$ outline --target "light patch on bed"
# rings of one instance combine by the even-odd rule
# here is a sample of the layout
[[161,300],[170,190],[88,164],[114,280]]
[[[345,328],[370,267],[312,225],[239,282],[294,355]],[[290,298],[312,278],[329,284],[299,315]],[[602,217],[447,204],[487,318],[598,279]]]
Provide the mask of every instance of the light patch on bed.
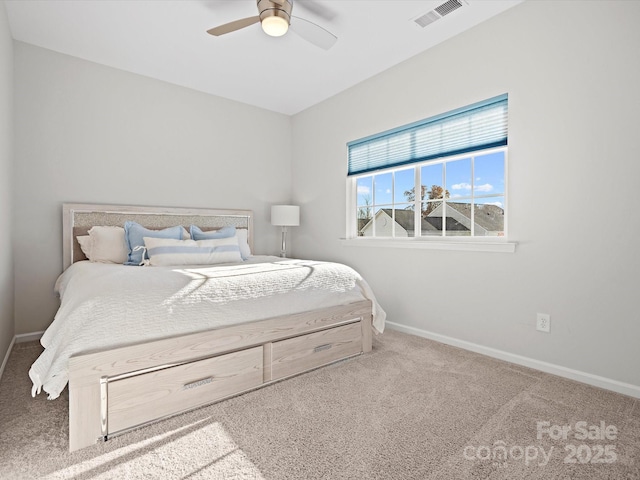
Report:
[[[100,456],[86,460],[50,474],[42,478],[49,480],[75,477],[99,479],[126,478],[143,478],[185,479],[226,479],[230,478],[259,480],[265,478],[258,469],[232,439],[220,423],[209,423],[208,419],[182,427],[118,449]],[[174,472],[173,476],[167,476],[167,472]]]
[[356,277],[353,270],[343,265],[323,262],[292,260],[283,260],[272,262],[243,265],[234,265],[178,269],[172,271],[189,277],[191,279],[187,285],[165,301],[165,305],[185,302],[190,303],[206,302],[224,304],[235,302],[313,290],[320,290],[333,293],[344,293],[356,288]]

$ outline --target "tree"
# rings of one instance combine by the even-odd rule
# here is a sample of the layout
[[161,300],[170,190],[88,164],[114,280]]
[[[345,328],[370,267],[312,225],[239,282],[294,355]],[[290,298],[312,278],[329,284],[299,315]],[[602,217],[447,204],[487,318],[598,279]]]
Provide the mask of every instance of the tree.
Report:
[[370,195],[365,195],[367,196],[363,196],[364,206],[358,207],[357,218],[364,220],[364,219],[369,220],[372,218],[372,201]]
[[[425,203],[425,197],[426,195],[428,200],[435,200],[450,197],[450,193],[441,186],[436,185],[432,185],[430,190],[427,191],[427,187],[423,184],[421,187],[421,199],[422,216],[424,217],[430,214],[437,206],[437,202],[429,202]],[[404,196],[406,197],[408,202],[415,202],[415,187],[404,192]],[[413,205],[407,208],[410,209],[414,209]]]
[[[415,187],[413,187],[413,188],[404,192],[404,196],[405,196],[408,202],[415,202]],[[426,186],[422,185],[421,188],[421,201],[424,201],[425,192],[426,190]],[[409,209],[413,209],[413,206],[410,206]]]
[[357,212],[357,232],[358,236],[363,236],[362,230],[371,219],[372,217],[372,201],[370,196],[364,196],[363,198],[365,205],[358,207]]

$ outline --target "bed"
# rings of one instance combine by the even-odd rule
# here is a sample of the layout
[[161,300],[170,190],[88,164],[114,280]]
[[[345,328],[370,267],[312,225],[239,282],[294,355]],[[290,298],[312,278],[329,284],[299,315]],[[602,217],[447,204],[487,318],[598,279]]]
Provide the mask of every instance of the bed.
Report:
[[63,204],[63,272],[55,286],[61,297],[61,307],[41,340],[45,350],[29,371],[35,394],[43,388],[53,400],[68,383],[69,395],[69,450],[74,451],[147,424],[273,383],[371,350],[372,334],[384,329],[384,314],[366,282],[355,271],[341,264],[252,255],[239,262],[210,265],[176,265],[132,266],[88,262],[79,242],[93,226],[114,227],[132,221],[153,231],[179,225],[187,229],[195,224],[204,232],[216,233],[228,228],[235,229],[250,251],[253,247],[253,216],[251,211],[74,204]]

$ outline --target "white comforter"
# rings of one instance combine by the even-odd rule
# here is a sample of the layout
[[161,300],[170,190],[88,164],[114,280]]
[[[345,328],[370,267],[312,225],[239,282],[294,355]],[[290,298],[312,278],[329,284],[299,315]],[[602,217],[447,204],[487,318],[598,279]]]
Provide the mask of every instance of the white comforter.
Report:
[[242,263],[200,267],[139,267],[81,262],[75,263],[61,275],[56,283],[56,290],[61,298],[61,305],[54,320],[41,339],[44,351],[32,366],[28,374],[33,382],[32,395],[45,389],[51,399],[57,398],[68,382],[68,361],[71,356],[82,352],[210,329],[228,325],[354,302],[366,298],[373,301],[373,328],[380,333],[384,330],[385,313],[377,303],[371,289],[359,274],[349,267],[335,263],[282,259],[278,257],[256,256]]

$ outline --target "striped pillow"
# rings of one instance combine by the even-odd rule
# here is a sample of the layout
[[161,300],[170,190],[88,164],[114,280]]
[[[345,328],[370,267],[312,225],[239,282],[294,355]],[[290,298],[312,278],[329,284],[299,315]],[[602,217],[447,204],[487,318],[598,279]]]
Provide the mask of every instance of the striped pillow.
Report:
[[248,244],[248,233],[247,229],[236,229],[236,227],[230,226],[224,227],[218,230],[204,232],[198,227],[191,224],[190,229],[191,238],[195,240],[203,240],[217,238],[228,237],[233,235],[237,236],[241,255],[243,260],[248,259],[251,255],[251,250]]
[[176,226],[167,228],[160,230],[150,230],[133,221],[126,221],[124,225],[125,236],[125,240],[128,250],[128,256],[125,265],[143,265],[148,257],[145,252],[144,237],[151,237],[176,239],[189,238],[188,232],[181,226]]
[[206,265],[222,263],[241,262],[242,259],[236,236],[226,238],[203,240],[181,240],[144,237],[144,241],[150,265],[160,266],[175,265]]

